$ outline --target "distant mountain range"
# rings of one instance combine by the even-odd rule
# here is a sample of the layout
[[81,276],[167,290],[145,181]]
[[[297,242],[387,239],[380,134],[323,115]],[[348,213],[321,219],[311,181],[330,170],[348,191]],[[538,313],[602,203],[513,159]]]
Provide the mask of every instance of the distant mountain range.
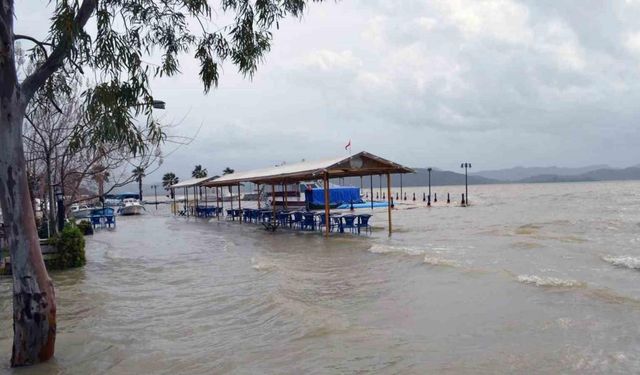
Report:
[[517,167],[506,169],[482,171],[474,173],[472,173],[473,175],[503,181],[519,181],[538,176],[576,176],[599,170],[612,169],[607,165],[594,165],[590,166],[576,168],[554,167]]
[[[476,172],[468,175],[468,183],[472,185],[487,184],[572,182],[629,180],[640,180],[640,165],[620,169],[602,165],[595,165],[578,168],[544,167],[518,167],[506,169]],[[431,186],[456,185],[465,185],[465,176],[461,173],[433,168],[431,172]],[[428,172],[426,168],[415,168],[416,174],[406,174],[402,176],[402,186],[426,186],[428,182]],[[332,181],[336,183],[353,186],[360,186],[360,177],[350,177]],[[151,184],[143,184],[143,191],[145,198],[153,196],[154,192]],[[373,176],[373,186],[378,187],[380,183],[386,188],[386,177]],[[137,192],[137,184],[131,184],[116,190],[120,192],[125,191]],[[392,175],[392,187],[399,187],[401,180],[400,175]],[[362,178],[362,186],[368,189],[371,180],[370,176],[366,176]],[[158,195],[162,196],[168,194],[164,189],[158,188]],[[246,189],[251,189],[248,185]]]

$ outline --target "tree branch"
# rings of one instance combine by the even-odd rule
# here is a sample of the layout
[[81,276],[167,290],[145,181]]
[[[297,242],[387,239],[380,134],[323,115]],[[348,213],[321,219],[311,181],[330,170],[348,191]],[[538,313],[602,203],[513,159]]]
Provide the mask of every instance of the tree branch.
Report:
[[40,48],[44,55],[46,60],[48,57],[48,52],[45,46],[53,47],[52,43],[44,42],[40,41],[30,36],[19,34],[14,34],[14,42],[18,40],[28,40],[32,42],[38,47]]
[[[78,33],[71,35],[69,41],[61,43],[54,48],[50,56],[31,74],[23,81],[21,88],[24,95],[24,104],[28,103],[35,93],[46,81],[53,73],[63,65],[65,59],[71,50],[74,41]],[[91,16],[97,7],[97,0],[83,0],[82,4],[79,9],[73,21],[77,26],[79,30],[83,29]]]

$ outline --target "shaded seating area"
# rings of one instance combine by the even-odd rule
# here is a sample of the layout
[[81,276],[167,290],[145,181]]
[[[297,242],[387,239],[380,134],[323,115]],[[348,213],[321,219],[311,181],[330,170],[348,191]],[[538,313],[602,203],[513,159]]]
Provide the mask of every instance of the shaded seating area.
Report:
[[[188,216],[192,214],[189,209],[189,189],[193,188],[193,198],[196,207],[195,214],[200,217],[215,217],[246,224],[251,223],[264,225],[268,230],[286,228],[310,232],[321,231],[327,236],[331,233],[371,233],[371,214],[331,214],[331,208],[337,205],[334,199],[336,195],[351,193],[349,189],[338,191],[330,186],[330,179],[337,179],[347,177],[362,177],[368,176],[370,181],[371,195],[373,197],[373,176],[378,175],[382,182],[382,176],[386,176],[387,191],[384,206],[387,210],[388,228],[389,236],[392,232],[392,221],[391,174],[415,173],[412,169],[367,152],[363,151],[355,154],[317,161],[306,161],[243,172],[236,172],[218,177],[188,180],[171,186],[172,190],[183,188],[185,192],[184,210],[174,213]],[[315,181],[316,186],[323,185],[314,191],[313,206],[307,201],[307,210],[298,210],[302,203],[298,200],[290,204],[293,210],[289,210],[287,186],[296,185],[305,181]],[[256,184],[258,208],[242,208],[241,186],[246,183]],[[202,209],[198,204],[199,199],[209,203],[208,195],[215,196],[215,209],[209,209],[207,205]],[[231,193],[231,207],[224,209],[226,191]],[[237,208],[233,208],[235,201],[234,189],[237,189]],[[284,191],[276,193],[275,186],[284,187]],[[266,198],[268,207],[260,207]],[[372,201],[366,208],[375,209]],[[354,198],[349,195],[349,201],[354,202]],[[309,211],[315,207],[318,211]],[[276,197],[283,198],[279,202]]]

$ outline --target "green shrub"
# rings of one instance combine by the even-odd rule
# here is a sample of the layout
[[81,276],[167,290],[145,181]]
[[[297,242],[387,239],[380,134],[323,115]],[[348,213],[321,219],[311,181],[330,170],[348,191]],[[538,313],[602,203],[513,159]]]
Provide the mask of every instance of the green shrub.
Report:
[[66,225],[62,232],[57,234],[48,240],[50,244],[56,247],[56,257],[50,260],[48,265],[53,269],[64,269],[84,266],[86,264],[85,249],[85,242],[83,234],[79,228],[71,225]]
[[85,220],[82,220],[77,223],[77,226],[84,235],[91,235],[94,233],[93,228],[93,227],[90,222]]

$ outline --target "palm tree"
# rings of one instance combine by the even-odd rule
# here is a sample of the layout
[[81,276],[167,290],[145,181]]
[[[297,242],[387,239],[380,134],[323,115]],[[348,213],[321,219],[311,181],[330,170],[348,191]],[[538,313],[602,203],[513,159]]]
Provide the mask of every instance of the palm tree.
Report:
[[192,172],[192,177],[195,178],[202,178],[207,177],[208,171],[207,173],[207,169],[203,169],[201,165],[196,165],[193,171]]
[[132,172],[133,175],[138,183],[139,191],[139,198],[141,202],[143,200],[142,189],[142,179],[146,176],[145,173],[145,169],[141,166],[137,166]]
[[223,175],[225,175],[234,173],[234,169],[230,168],[231,167],[226,167],[223,171]]
[[170,189],[170,186],[177,184],[179,182],[179,178],[172,172],[165,173],[162,179],[162,185],[165,189],[166,190],[170,190],[171,198],[172,200],[174,197],[174,193],[173,189]]

